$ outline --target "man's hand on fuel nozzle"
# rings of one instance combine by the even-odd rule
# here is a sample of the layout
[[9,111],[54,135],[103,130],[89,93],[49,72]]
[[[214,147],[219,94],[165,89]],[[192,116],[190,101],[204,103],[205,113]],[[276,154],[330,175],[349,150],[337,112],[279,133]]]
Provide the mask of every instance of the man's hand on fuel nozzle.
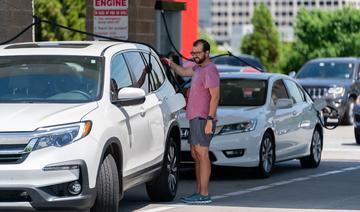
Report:
[[171,60],[165,57],[163,57],[160,59],[162,64],[165,65],[170,66]]

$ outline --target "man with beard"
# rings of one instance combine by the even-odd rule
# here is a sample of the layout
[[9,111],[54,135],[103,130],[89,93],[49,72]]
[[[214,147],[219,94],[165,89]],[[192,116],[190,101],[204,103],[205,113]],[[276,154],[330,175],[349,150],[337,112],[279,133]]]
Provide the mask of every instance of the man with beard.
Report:
[[194,41],[191,53],[193,60],[196,64],[193,68],[185,68],[167,59],[165,61],[178,75],[186,77],[192,77],[190,92],[186,108],[186,116],[189,121],[190,130],[188,143],[190,144],[191,154],[195,162],[195,169],[197,190],[194,194],[180,199],[185,203],[204,204],[211,203],[212,201],[208,190],[209,180],[211,172],[211,164],[209,158],[209,146],[216,126],[216,112],[220,96],[220,91],[219,87],[220,83],[219,77],[219,73],[214,63],[212,63],[209,57],[210,51],[210,46],[208,42],[202,39]]

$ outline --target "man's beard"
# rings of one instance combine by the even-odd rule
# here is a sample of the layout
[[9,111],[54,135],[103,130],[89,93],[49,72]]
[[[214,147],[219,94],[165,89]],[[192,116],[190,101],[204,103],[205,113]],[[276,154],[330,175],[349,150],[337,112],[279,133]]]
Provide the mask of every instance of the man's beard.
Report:
[[202,64],[205,60],[207,58],[203,57],[202,58],[196,57],[199,59],[197,60],[194,58],[195,63],[198,64]]

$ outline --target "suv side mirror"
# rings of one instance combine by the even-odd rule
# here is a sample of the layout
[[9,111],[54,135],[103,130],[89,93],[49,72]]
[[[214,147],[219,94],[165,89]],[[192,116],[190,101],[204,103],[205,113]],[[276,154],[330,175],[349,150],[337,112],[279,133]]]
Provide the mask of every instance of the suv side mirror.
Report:
[[292,71],[287,75],[293,78],[295,78],[296,74],[296,72],[294,71]]
[[292,99],[284,98],[280,98],[276,100],[275,105],[277,109],[287,109],[292,107],[293,105],[293,101]]
[[121,89],[120,89],[118,93],[117,100],[113,101],[113,103],[118,104],[119,104],[122,106],[128,106],[141,104],[145,102],[145,95],[146,95],[144,90],[140,88],[126,87]]

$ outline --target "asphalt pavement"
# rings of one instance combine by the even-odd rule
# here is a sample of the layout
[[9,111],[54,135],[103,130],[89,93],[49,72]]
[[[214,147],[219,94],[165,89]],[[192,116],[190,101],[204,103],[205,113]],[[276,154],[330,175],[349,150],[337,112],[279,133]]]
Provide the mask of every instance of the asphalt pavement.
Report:
[[208,205],[188,205],[180,202],[180,197],[193,193],[195,189],[195,179],[193,167],[187,167],[182,169],[177,198],[173,202],[159,203],[154,203],[150,201],[146,194],[145,186],[141,185],[127,191],[124,198],[120,203],[120,211],[130,211],[153,212],[163,211],[176,212],[184,211],[189,212],[194,211],[198,212],[221,211],[271,212],[294,211],[345,212],[360,211],[360,145],[356,144],[352,126],[341,126],[332,131],[326,130],[324,136],[324,149],[320,166],[315,169],[302,169],[298,160],[289,161],[276,164],[274,171],[271,177],[267,179],[257,179],[253,174],[252,169],[219,167],[214,167],[211,178],[210,187],[210,191],[213,198],[213,203]]

